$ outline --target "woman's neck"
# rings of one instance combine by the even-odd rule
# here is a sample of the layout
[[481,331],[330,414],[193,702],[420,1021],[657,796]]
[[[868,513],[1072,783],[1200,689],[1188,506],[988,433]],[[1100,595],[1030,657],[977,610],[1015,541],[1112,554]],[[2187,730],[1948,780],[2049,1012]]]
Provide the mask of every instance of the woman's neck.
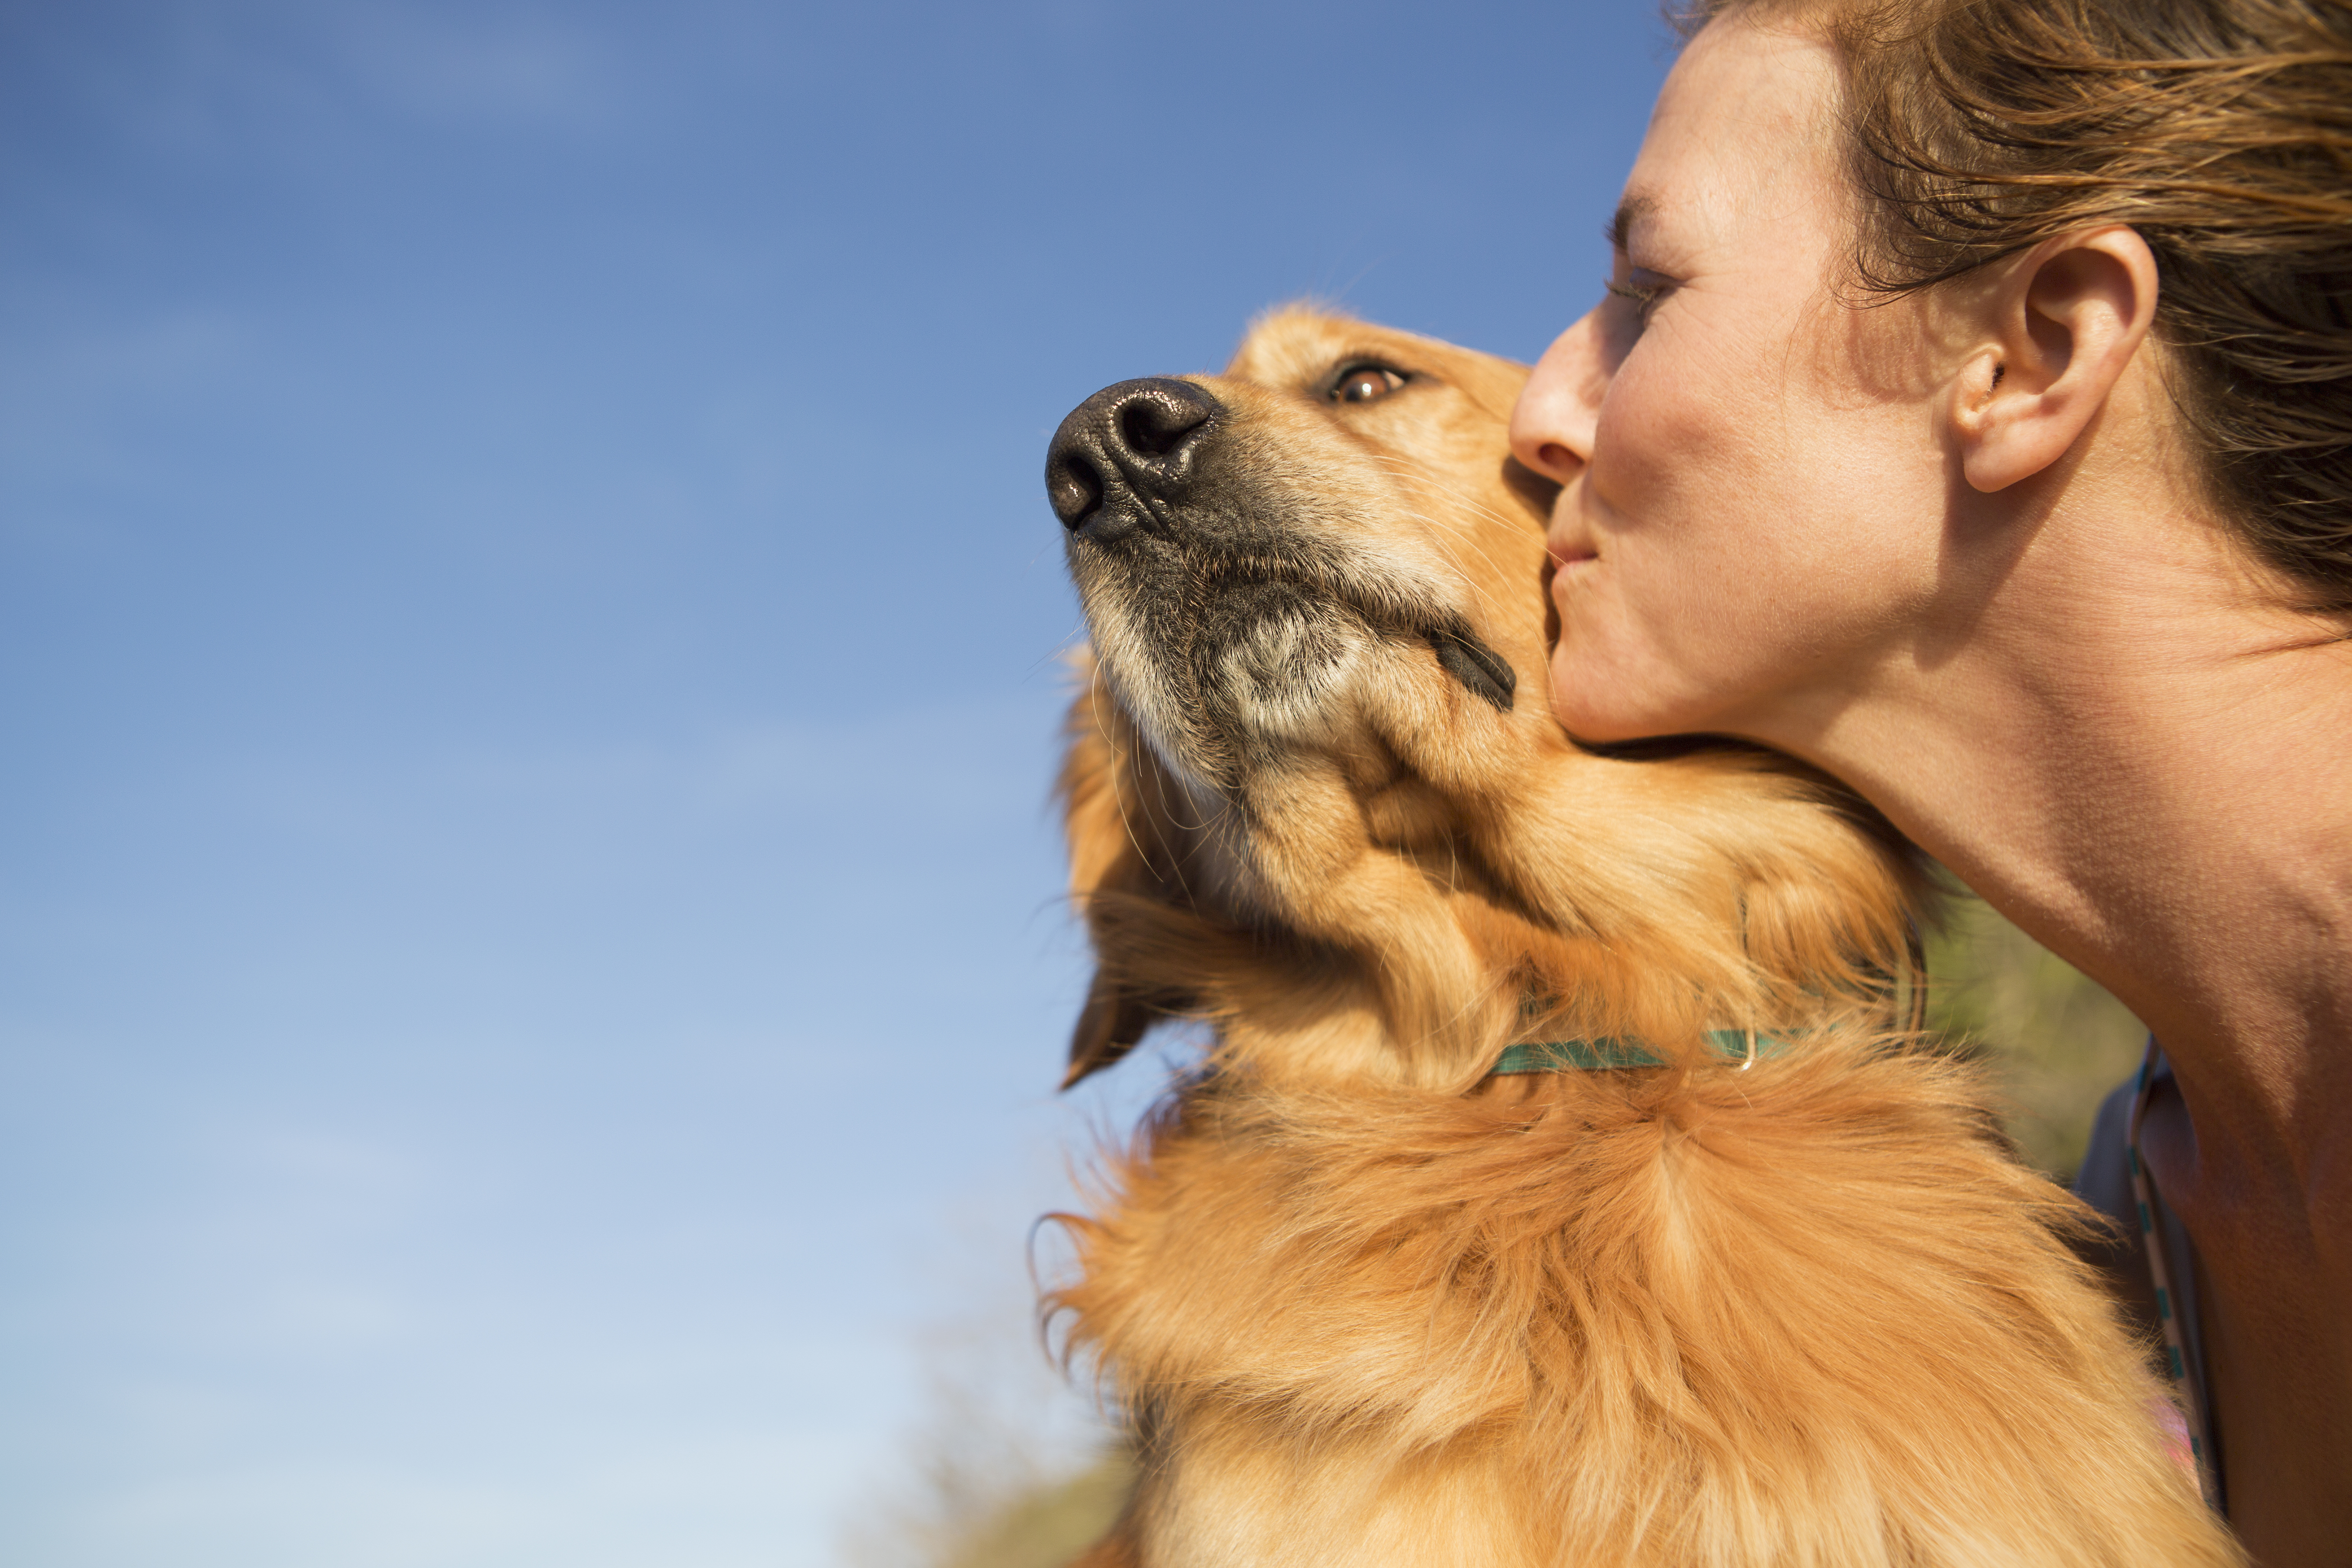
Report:
[[2151,1119],[2143,1145],[2159,1188],[2190,1226],[2211,1289],[2207,1336],[2233,1515],[2259,1559],[2281,1564],[2329,1562],[2352,1531],[2352,646],[2339,627],[2286,613],[2193,517],[2155,521],[2147,512],[2110,520],[2046,517],[1955,616],[1969,620],[1966,637],[1928,637],[1885,658],[1850,690],[1811,696],[1766,739],[1846,779],[1995,907],[2112,991],[2158,1034],[2175,1065],[2184,1113]]
[[2301,1132],[2352,1107],[2352,645],[2338,628],[2276,607],[2275,593],[2192,516],[2158,524],[2143,514],[2115,529],[2053,518],[1966,607],[1970,635],[1939,647],[1931,636],[1883,660],[1860,689],[1812,705],[1819,721],[1779,741],[1853,784],[1989,901],[2116,994],[2158,1034],[2198,1093],[2200,1134],[2301,1144]]

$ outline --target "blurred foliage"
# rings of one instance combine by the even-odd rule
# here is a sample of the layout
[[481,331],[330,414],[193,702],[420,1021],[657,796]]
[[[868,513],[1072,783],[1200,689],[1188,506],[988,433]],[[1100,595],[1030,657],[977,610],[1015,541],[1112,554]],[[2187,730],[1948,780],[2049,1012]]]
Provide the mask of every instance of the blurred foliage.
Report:
[[1928,1027],[1945,1049],[1981,1062],[1992,1074],[2005,1100],[2005,1124],[2025,1160],[2063,1183],[2079,1166],[2100,1100],[2137,1068],[2145,1046],[2146,1027],[2106,991],[2034,942],[1980,900],[1966,896],[1955,899],[1927,943]]
[[841,1554],[845,1568],[1058,1568],[1109,1530],[1132,1486],[1133,1466],[1084,1387],[1085,1378],[1067,1376],[1038,1336],[1031,1281],[964,1258],[941,1269],[942,1299],[955,1301],[954,1315],[931,1324],[918,1337],[917,1351],[928,1386],[916,1419],[898,1447],[895,1461],[845,1511]]
[[[2079,1164],[2097,1103],[2137,1068],[2146,1037],[2142,1025],[2107,993],[1971,896],[1956,898],[1927,943],[1930,987],[1927,1026],[1938,1048],[1980,1062],[1992,1075],[2005,1100],[2005,1123],[2025,1160],[2063,1182]],[[950,1389],[925,1461],[925,1500],[912,1514],[901,1513],[887,1552],[871,1536],[856,1558],[880,1568],[1058,1568],[1111,1528],[1133,1482],[1133,1462],[1115,1447],[1082,1468],[1042,1466],[1007,1436],[1003,1411],[975,1409],[971,1387]]]
[[1012,1499],[940,1560],[943,1568],[1057,1568],[1104,1535],[1115,1521],[1134,1483],[1134,1465],[1126,1451],[1114,1449],[1074,1477]]
[[929,1495],[886,1511],[852,1534],[847,1555],[853,1568],[1060,1568],[1108,1531],[1124,1506],[1134,1482],[1134,1465],[1125,1447],[1114,1445],[1075,1471],[973,1462],[992,1443],[954,1442],[925,1457]]

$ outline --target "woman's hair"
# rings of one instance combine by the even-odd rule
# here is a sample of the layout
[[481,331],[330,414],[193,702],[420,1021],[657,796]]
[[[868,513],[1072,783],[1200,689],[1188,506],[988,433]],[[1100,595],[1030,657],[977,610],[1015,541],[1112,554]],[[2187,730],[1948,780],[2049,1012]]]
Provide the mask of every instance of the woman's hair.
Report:
[[2154,332],[2168,352],[2168,379],[2195,458],[2215,501],[2257,553],[2311,589],[2320,609],[2352,611],[2352,4],[2339,0],[1702,0],[1686,27],[1735,9],[1785,16],[1830,43],[1844,67],[1846,147],[1861,200],[1855,276],[1866,289],[1889,294],[1926,289],[2065,232],[2112,222],[2131,225],[2155,253],[2160,279]]

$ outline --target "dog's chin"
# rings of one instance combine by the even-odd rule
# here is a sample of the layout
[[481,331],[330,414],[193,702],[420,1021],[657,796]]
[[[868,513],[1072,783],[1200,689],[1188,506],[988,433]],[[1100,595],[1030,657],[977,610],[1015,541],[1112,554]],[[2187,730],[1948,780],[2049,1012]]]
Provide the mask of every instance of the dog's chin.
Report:
[[1116,694],[1162,761],[1178,773],[1204,785],[1226,789],[1298,750],[1333,743],[1354,704],[1352,695],[1379,653],[1380,637],[1357,615],[1290,584],[1269,583],[1230,588],[1209,604],[1191,627],[1188,647],[1175,647],[1107,617],[1096,617],[1091,628],[1097,657]]
[[1357,616],[1286,584],[1269,584],[1229,591],[1206,614],[1192,660],[1206,710],[1222,720],[1235,748],[1246,753],[1329,740],[1335,715],[1346,710],[1348,695],[1373,651],[1374,635]]

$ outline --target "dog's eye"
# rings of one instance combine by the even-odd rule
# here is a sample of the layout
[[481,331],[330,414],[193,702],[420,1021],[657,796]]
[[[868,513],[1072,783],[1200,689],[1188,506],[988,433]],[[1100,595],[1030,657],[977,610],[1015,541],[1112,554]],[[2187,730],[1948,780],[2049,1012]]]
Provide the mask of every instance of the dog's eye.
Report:
[[1401,387],[1408,378],[1402,374],[1378,364],[1357,364],[1345,368],[1335,379],[1327,396],[1336,403],[1366,403],[1386,396]]

